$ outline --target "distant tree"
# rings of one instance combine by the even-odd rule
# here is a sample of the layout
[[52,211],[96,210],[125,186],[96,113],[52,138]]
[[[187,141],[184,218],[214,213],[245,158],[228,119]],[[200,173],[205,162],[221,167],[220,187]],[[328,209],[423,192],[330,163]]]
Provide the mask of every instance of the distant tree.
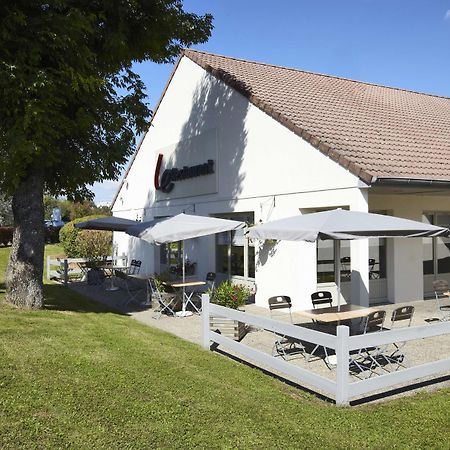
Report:
[[85,200],[80,202],[76,202],[69,200],[55,197],[48,195],[44,195],[44,216],[46,220],[51,220],[54,207],[55,208],[59,208],[61,212],[61,217],[64,222],[68,222],[81,217],[93,215],[111,215],[111,208],[104,206],[99,207],[91,200]]
[[13,226],[13,224],[14,218],[13,220],[12,203],[11,198],[0,193],[0,226],[6,227]]
[[12,196],[12,206],[16,228],[6,276],[6,299],[17,306],[38,308],[43,305],[43,283],[44,219],[43,192],[74,199],[93,198],[87,186],[105,179],[117,179],[121,169],[133,151],[135,133],[141,133],[145,128],[150,111],[145,103],[144,85],[132,66],[134,62],[150,60],[160,63],[173,61],[183,47],[207,41],[212,30],[212,17],[207,14],[200,16],[184,11],[182,0],[1,0],[0,8],[0,190]]

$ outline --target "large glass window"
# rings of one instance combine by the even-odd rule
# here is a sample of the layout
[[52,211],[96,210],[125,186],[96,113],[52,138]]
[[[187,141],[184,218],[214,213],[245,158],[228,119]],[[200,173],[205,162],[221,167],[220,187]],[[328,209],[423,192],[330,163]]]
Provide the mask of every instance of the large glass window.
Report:
[[[255,278],[255,251],[254,244],[245,237],[243,229],[231,232],[227,232],[216,235],[216,272],[223,273],[232,276],[240,276],[248,278]],[[243,221],[250,224],[254,223],[254,213],[234,213],[220,216],[220,217],[239,221]]]
[[[336,247],[339,242],[330,240],[322,241],[317,241],[317,283],[328,283],[336,281],[335,271],[340,269],[341,278],[341,282],[351,281],[351,270],[350,241],[340,241],[340,259],[339,266],[336,268]],[[369,257],[368,261],[369,273],[369,279],[386,278],[386,238],[371,238],[369,241]],[[379,215],[383,212],[377,212]]]
[[[425,275],[430,274],[445,274],[450,273],[450,239],[443,237],[438,237],[434,238],[423,238],[423,272]],[[445,227],[450,227],[450,213],[437,212],[435,213],[427,213],[422,216],[423,222]]]

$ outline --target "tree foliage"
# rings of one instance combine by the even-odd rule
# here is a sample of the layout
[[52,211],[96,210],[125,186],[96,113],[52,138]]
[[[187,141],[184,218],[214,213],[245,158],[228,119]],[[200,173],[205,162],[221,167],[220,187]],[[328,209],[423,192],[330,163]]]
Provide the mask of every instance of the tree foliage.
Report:
[[206,41],[212,29],[212,17],[207,14],[200,16],[184,11],[182,0],[6,0],[1,0],[0,6],[0,191],[12,196],[15,231],[6,276],[7,300],[18,306],[37,309],[43,305],[44,209],[43,200],[44,192],[73,199],[93,198],[87,186],[97,181],[117,179],[121,168],[133,151],[135,133],[143,132],[151,112],[145,102],[145,90],[141,79],[133,70],[133,63],[143,61],[170,62],[179,54],[181,47]]
[[70,200],[57,198],[48,195],[44,195],[44,215],[45,219],[50,220],[53,212],[53,208],[59,208],[61,212],[61,217],[64,222],[68,222],[81,217],[96,215],[102,215],[106,216],[111,215],[111,209],[106,206],[96,206],[94,202],[90,200],[86,200],[79,202],[75,202]]
[[181,0],[51,0],[45,2],[36,0],[1,0],[0,5],[0,90],[3,99],[0,103],[0,188],[12,194],[22,179],[31,173],[39,172],[43,174],[47,191],[56,195],[66,195],[70,198],[85,198],[92,195],[85,185],[106,179],[117,179],[120,169],[132,152],[135,134],[143,131],[150,113],[145,101],[144,84],[132,68],[133,62],[147,60],[162,62],[171,62],[182,47],[207,40],[212,27],[210,15],[200,16],[185,12]]

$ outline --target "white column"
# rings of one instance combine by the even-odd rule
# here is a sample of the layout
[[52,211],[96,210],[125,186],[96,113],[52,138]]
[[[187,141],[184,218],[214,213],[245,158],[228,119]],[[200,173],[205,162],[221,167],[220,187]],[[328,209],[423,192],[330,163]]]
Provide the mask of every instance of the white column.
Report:
[[[388,300],[395,303],[418,300],[423,298],[423,244],[421,238],[397,238],[393,239],[388,239],[387,266],[388,288]],[[406,203],[406,202],[393,210],[394,216],[405,218],[418,221],[422,221],[422,213],[415,205]]]
[[[369,253],[369,248],[368,239],[357,240],[351,241],[351,248],[350,252],[351,260],[351,303],[365,306],[369,306],[369,269],[368,265]],[[360,189],[354,200],[349,207],[353,211],[368,212],[368,193],[366,189]]]

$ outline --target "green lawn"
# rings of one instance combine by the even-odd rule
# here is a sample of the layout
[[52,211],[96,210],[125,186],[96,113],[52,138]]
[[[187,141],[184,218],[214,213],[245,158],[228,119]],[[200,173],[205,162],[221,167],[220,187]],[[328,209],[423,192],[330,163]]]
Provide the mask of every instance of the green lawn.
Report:
[[[214,353],[203,351],[197,346],[109,311],[56,284],[46,285],[47,310],[33,312],[16,310],[4,304],[4,285],[0,290],[0,449],[33,448],[112,448],[181,448],[243,448],[273,449],[328,448],[450,448],[450,389],[420,394],[398,400],[352,408],[339,408],[269,377],[256,370],[240,365]],[[0,276],[4,272],[7,250],[0,248]]]

